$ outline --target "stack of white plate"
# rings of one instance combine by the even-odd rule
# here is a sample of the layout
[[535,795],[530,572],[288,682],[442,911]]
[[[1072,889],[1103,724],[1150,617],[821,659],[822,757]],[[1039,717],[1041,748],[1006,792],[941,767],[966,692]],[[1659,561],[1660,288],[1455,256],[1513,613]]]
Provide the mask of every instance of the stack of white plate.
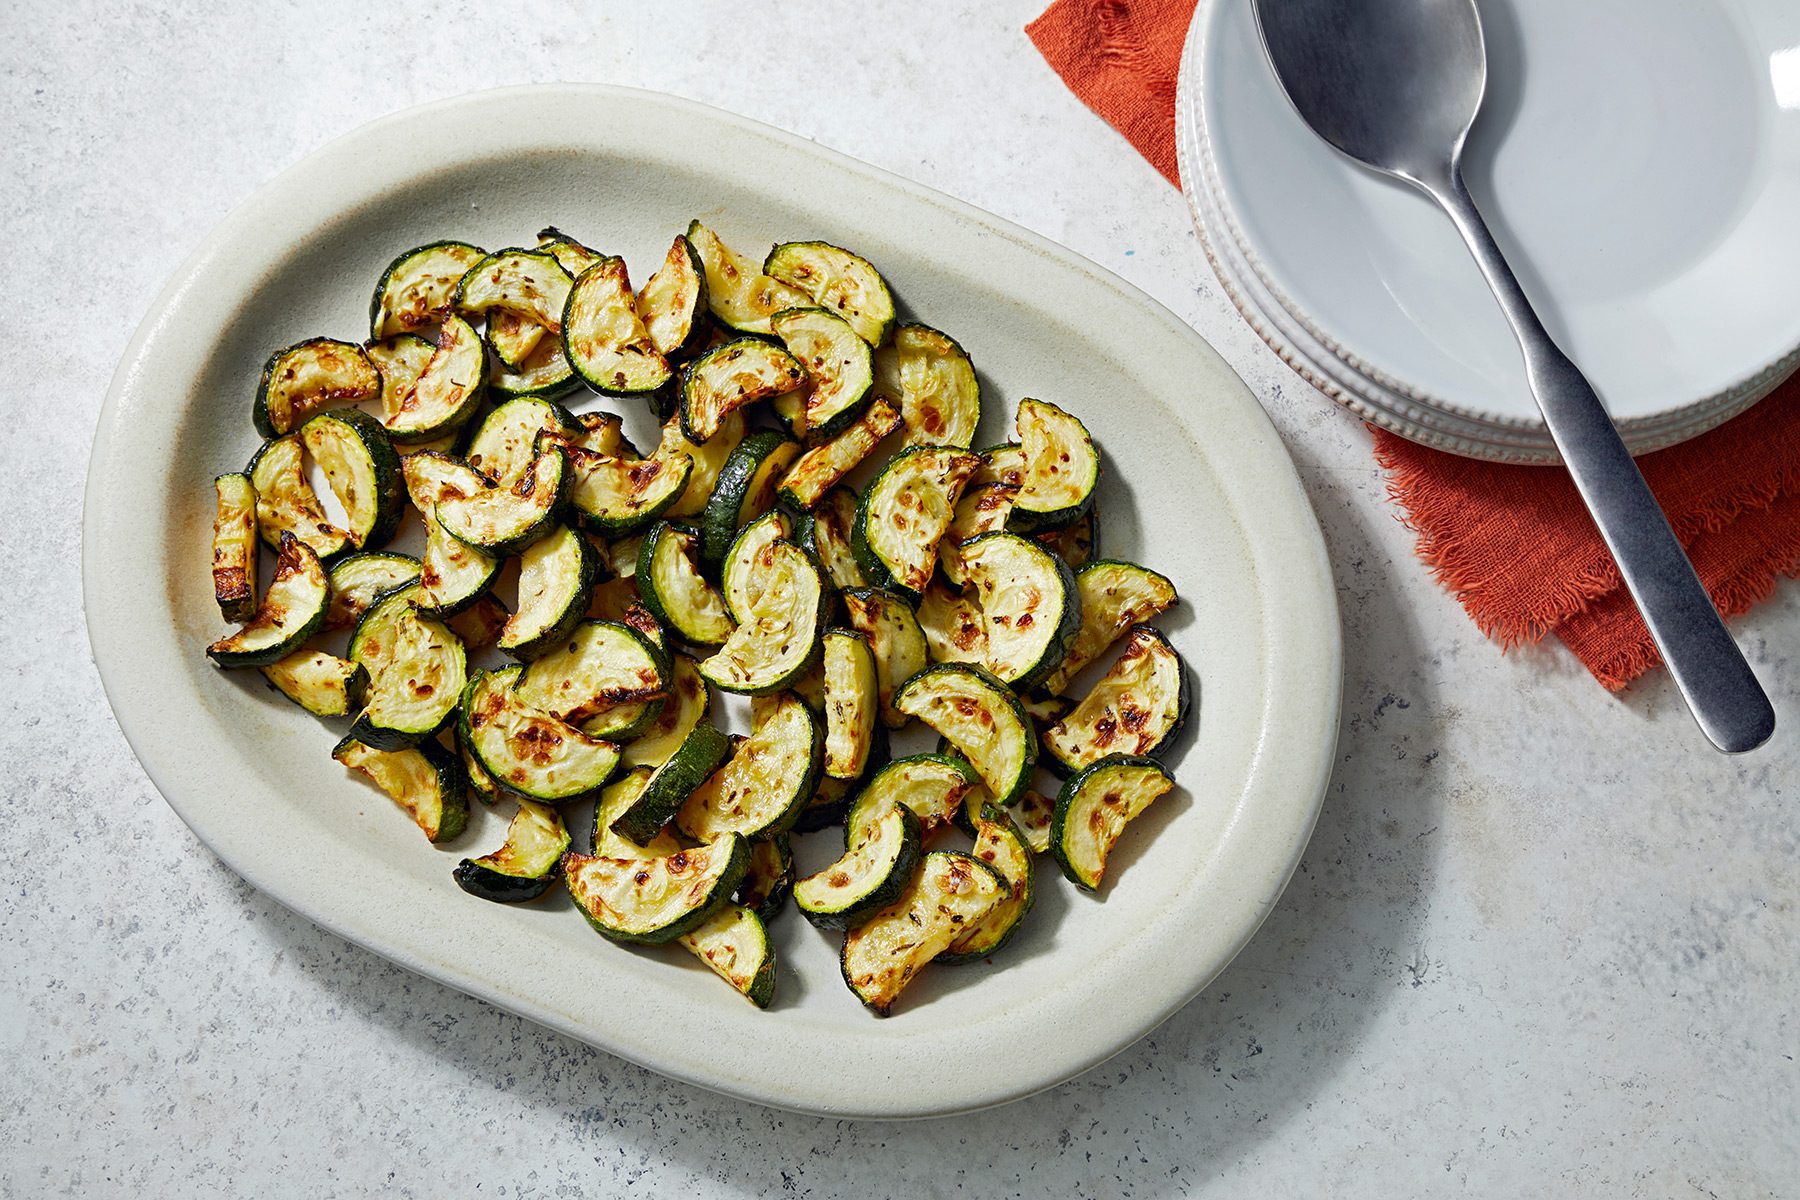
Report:
[[[1465,159],[1469,185],[1553,335],[1590,376],[1634,453],[1672,445],[1714,427],[1762,398],[1800,363],[1800,2],[1773,0],[1479,0],[1489,49],[1489,90]],[[1450,224],[1422,194],[1360,168],[1313,136],[1286,102],[1259,46],[1250,0],[1200,0],[1186,42],[1175,114],[1182,181],[1207,255],[1234,302],[1263,339],[1303,377],[1363,418],[1414,440],[1474,457],[1529,463],[1558,461],[1506,323]]]

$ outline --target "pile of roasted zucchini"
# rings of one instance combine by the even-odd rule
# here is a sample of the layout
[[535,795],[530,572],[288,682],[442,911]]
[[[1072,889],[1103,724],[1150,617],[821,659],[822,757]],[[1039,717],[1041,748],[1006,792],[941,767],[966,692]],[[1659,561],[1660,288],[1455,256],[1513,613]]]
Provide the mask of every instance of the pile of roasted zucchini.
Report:
[[[1174,785],[1159,760],[1185,719],[1190,688],[1180,657],[1149,621],[1177,603],[1171,581],[1146,567],[1097,556],[1100,453],[1079,419],[1049,401],[1021,400],[1012,441],[971,451],[983,405],[977,376],[961,345],[926,325],[899,323],[886,282],[866,259],[824,242],[784,242],[758,263],[695,221],[640,289],[623,263],[546,228],[535,247],[493,251],[445,240],[401,253],[378,280],[365,345],[317,337],[274,353],[254,394],[253,423],[266,440],[243,471],[217,478],[212,577],[221,614],[242,626],[207,649],[220,667],[252,668],[309,712],[350,722],[333,756],[375,782],[437,843],[465,830],[468,795],[518,804],[501,848],[455,867],[459,887],[491,902],[532,901],[561,879],[579,912],[610,940],[683,945],[759,1006],[769,1004],[777,973],[766,925],[789,901],[817,927],[843,930],[842,976],[865,1005],[881,1015],[926,962],[986,959],[1008,942],[1033,904],[1034,856],[1048,851],[1070,881],[1093,891],[1127,822]],[[843,852],[824,869],[798,879],[789,835],[842,826]],[[648,402],[661,436],[648,455],[628,441],[621,416],[587,402],[634,395]],[[747,734],[722,732],[713,690],[753,697]],[[934,752],[892,755],[888,738],[917,721],[939,736]],[[573,850],[567,806],[593,804],[589,853]],[[412,512],[424,528],[417,556],[383,550]],[[1066,695],[1082,670],[1111,653],[1110,667],[1077,699]],[[1065,780],[1053,799],[1032,788],[1040,764]],[[349,634],[340,656],[313,645],[330,630]],[[260,546],[274,551],[273,572],[258,596]],[[936,845],[958,829],[973,843],[968,852]]]

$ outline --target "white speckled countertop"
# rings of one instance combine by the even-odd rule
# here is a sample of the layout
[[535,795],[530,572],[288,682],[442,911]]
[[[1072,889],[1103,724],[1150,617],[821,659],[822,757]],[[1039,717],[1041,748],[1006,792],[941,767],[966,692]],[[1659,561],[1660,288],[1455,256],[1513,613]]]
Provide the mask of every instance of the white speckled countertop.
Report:
[[[3,624],[6,865],[0,918],[0,1197],[213,1195],[780,1196],[1566,1195],[1738,1197],[1793,1195],[1800,1179],[1800,804],[1800,588],[1789,586],[1736,628],[1785,722],[1772,747],[1737,761],[1710,754],[1663,680],[1614,701],[1557,650],[1499,654],[1415,563],[1359,427],[1286,371],[1241,322],[1204,266],[1179,195],[1064,89],[1020,32],[1039,0],[857,5],[460,3],[374,14],[374,5],[101,5],[14,5],[0,21],[1,206],[15,237],[3,391],[14,425],[1,453],[14,504],[0,507],[11,620]],[[279,169],[366,118],[479,87],[558,79],[654,87],[735,109],[936,187],[1049,235],[1134,281],[1198,327],[1247,379],[1289,442],[1328,536],[1340,586],[1348,656],[1340,762],[1313,846],[1280,907],[1250,948],[1199,1000],[1117,1059],[1048,1094],[983,1114],[899,1126],[827,1121],[764,1110],[665,1080],[408,974],[301,921],[250,890],[196,841],[150,787],[110,717],[88,654],[78,581],[78,513],[92,423],[117,357],[161,283],[226,211]]]

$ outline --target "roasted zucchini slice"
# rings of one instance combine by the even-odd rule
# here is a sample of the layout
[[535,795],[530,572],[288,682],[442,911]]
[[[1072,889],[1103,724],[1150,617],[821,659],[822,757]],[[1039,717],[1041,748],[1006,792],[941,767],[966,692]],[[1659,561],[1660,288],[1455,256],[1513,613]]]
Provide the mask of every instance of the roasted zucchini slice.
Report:
[[677,940],[718,975],[759,1008],[767,1008],[772,999],[776,980],[776,957],[761,916],[749,908],[728,903],[705,922]]
[[810,708],[797,696],[788,691],[770,697],[758,705],[753,732],[737,743],[729,758],[719,766],[685,799],[675,816],[676,829],[696,842],[709,842],[729,831],[754,839],[784,833],[791,828],[813,794],[820,771],[825,734]]
[[708,310],[705,268],[697,252],[685,236],[677,234],[662,264],[635,297],[635,306],[654,350],[666,358],[692,350],[707,336],[708,324],[704,318]]
[[1045,682],[1051,691],[1062,691],[1084,667],[1094,661],[1132,626],[1148,622],[1174,606],[1179,598],[1170,579],[1152,570],[1123,560],[1097,560],[1082,568],[1075,577],[1081,603],[1081,627],[1061,666]]
[[665,654],[639,631],[620,623],[589,620],[579,623],[568,638],[526,666],[516,687],[522,701],[572,723],[583,724],[601,713],[621,706],[662,698],[669,684],[669,668]]
[[1034,723],[1040,730],[1055,724],[1075,708],[1075,701],[1064,695],[1048,692],[1040,689],[1020,694],[1021,704]]
[[621,417],[612,412],[585,412],[574,419],[580,431],[573,439],[574,445],[593,453],[618,456],[639,457],[638,452],[623,432]]
[[581,534],[561,526],[528,547],[522,554],[518,582],[518,607],[499,636],[498,649],[522,663],[541,656],[566,639],[584,617],[600,566],[597,554]]
[[516,369],[498,360],[491,367],[488,378],[488,391],[499,400],[532,396],[551,399],[572,390],[579,382],[563,351],[560,338],[545,338],[538,344]]
[[500,849],[476,859],[463,859],[453,871],[453,879],[462,890],[479,898],[503,904],[534,900],[543,895],[555,881],[563,854],[570,848],[571,838],[555,807],[521,798]]
[[1011,940],[1034,902],[1034,855],[1024,835],[1005,810],[992,803],[983,792],[969,799],[975,831],[972,856],[993,869],[1007,884],[1008,892],[989,912],[964,930],[939,956],[939,961],[950,963],[972,962],[990,957]]
[[1009,811],[1017,828],[1034,854],[1042,854],[1048,851],[1056,804],[1056,797],[1048,797],[1034,789],[1028,789],[1018,803]]
[[1067,878],[1086,891],[1098,890],[1104,876],[1107,857],[1128,824],[1155,800],[1173,789],[1174,781],[1159,762],[1143,756],[1121,754],[1105,756],[1089,764],[1066,781],[1056,801],[1048,848]]
[[851,543],[859,497],[848,487],[838,486],[829,490],[807,514],[803,527],[795,527],[802,547],[813,553],[833,586],[844,591],[868,586],[868,581],[856,561]]
[[493,487],[471,496],[450,497],[439,501],[433,511],[437,521],[454,537],[468,545],[494,555],[517,554],[546,533],[554,523],[564,501],[570,474],[567,468],[567,455],[560,446],[547,445],[520,479],[509,488]]
[[380,396],[380,374],[359,345],[327,338],[314,338],[277,351],[265,362],[253,404],[253,424],[262,437],[275,438],[299,428],[314,414],[328,408],[350,406]]
[[426,546],[416,574],[420,585],[416,602],[427,614],[443,619],[469,608],[490,590],[503,565],[502,556],[469,545],[444,529],[436,514],[440,502],[479,495],[491,489],[489,481],[479,472],[446,454],[423,450],[402,459],[402,473],[408,494],[421,515],[426,531]]
[[[527,327],[535,325],[539,336],[560,334],[566,300],[574,281],[550,251],[509,248],[491,254],[475,264],[457,283],[453,304],[462,314],[490,316],[497,311],[525,319]],[[505,354],[504,361],[514,367],[538,344],[536,339],[517,345],[518,354]]]
[[916,609],[916,614],[927,644],[929,657],[937,663],[959,662],[981,664],[987,658],[985,617],[973,592],[961,594],[954,593],[940,580],[934,579],[928,586]]
[[423,328],[439,321],[450,308],[459,280],[486,255],[482,249],[464,242],[448,240],[421,245],[397,256],[383,272],[375,288],[370,309],[371,338],[377,340]]
[[789,542],[775,542],[768,551],[770,563],[765,590],[751,605],[745,621],[739,624],[716,653],[699,664],[706,680],[726,691],[755,695],[788,687],[806,671],[815,655],[825,608],[824,584],[810,557]]
[[998,483],[966,486],[955,507],[951,522],[938,546],[938,569],[947,582],[960,589],[966,582],[962,551],[962,544],[984,534],[1004,530],[1018,490],[1016,486]]
[[702,559],[709,567],[721,563],[741,529],[774,507],[777,483],[800,453],[800,445],[779,431],[765,430],[749,434],[732,451],[718,475],[700,523],[703,538]]
[[814,924],[824,928],[843,928],[856,924],[896,901],[910,882],[921,851],[922,834],[918,817],[905,805],[890,805],[850,831],[844,855],[817,873],[798,880],[792,892],[797,908]]
[[998,531],[973,538],[960,549],[964,565],[984,615],[986,651],[984,666],[1000,681],[1022,692],[1045,679],[1062,663],[1082,624],[1082,606],[1074,574],[1062,560],[1033,540]]
[[832,438],[852,423],[869,404],[874,375],[874,356],[870,346],[845,319],[824,308],[785,309],[771,318],[771,329],[782,341],[791,355],[803,365],[810,386],[804,392],[791,430],[797,435],[816,441]]
[[789,540],[794,524],[783,510],[771,510],[747,524],[733,541],[721,567],[721,592],[726,609],[734,621],[746,617],[755,601],[764,591],[773,557],[770,547],[774,542]]
[[370,672],[365,703],[350,732],[360,741],[376,749],[402,749],[428,739],[452,720],[466,679],[466,653],[460,640],[441,622],[421,616],[416,607],[420,589],[415,583],[387,593],[365,612],[349,640],[348,657]]
[[1066,526],[1081,516],[1092,506],[1100,478],[1100,455],[1082,422],[1054,404],[1027,398],[1019,403],[1017,426],[1025,462],[1021,484],[1010,518],[1011,527],[1026,532]]
[[694,792],[712,775],[730,752],[732,746],[726,736],[710,724],[702,722],[692,728],[680,747],[662,764],[654,769],[640,793],[614,817],[609,827],[615,833],[643,846],[657,835]]
[[263,443],[246,469],[255,490],[258,531],[263,543],[278,549],[281,535],[288,531],[314,551],[320,559],[329,559],[351,547],[350,534],[332,524],[305,474],[303,444],[297,432]]
[[624,762],[627,767],[660,766],[678,750],[692,730],[708,718],[711,700],[710,690],[699,673],[696,661],[688,655],[678,652],[672,655],[667,698],[646,730],[624,747]]
[[612,822],[638,799],[653,773],[650,767],[641,767],[630,771],[603,790],[595,805],[591,844],[595,856],[610,858],[655,858],[675,853],[683,844],[667,829],[642,846],[619,835],[611,829]]
[[348,768],[362,773],[410,816],[432,844],[446,842],[458,837],[466,827],[468,811],[466,782],[460,760],[433,739],[413,748],[387,750],[371,747],[351,735],[342,739],[333,750],[333,758]]
[[980,451],[984,463],[970,480],[969,487],[975,487],[996,483],[1008,485],[1017,488],[1022,486],[1025,472],[1025,455],[1020,443],[1002,443]]
[[730,636],[735,627],[718,592],[704,579],[698,562],[702,538],[698,530],[664,521],[657,524],[644,538],[634,579],[646,606],[656,618],[684,640],[695,645],[720,645]]
[[763,265],[764,274],[804,291],[818,307],[840,315],[869,346],[880,346],[886,339],[895,319],[895,306],[888,287],[880,274],[867,260],[851,252],[821,241],[783,243],[773,247]]
[[279,691],[301,707],[318,716],[327,717],[348,716],[360,707],[369,675],[363,666],[321,651],[302,648],[261,669],[266,679]]
[[539,451],[538,440],[548,434],[582,445],[587,431],[560,403],[540,397],[522,397],[501,403],[488,413],[470,439],[463,455],[464,462],[499,487],[511,487],[529,470]]
[[980,420],[981,404],[979,381],[968,356],[954,338],[920,324],[900,324],[893,332],[893,343],[876,355],[876,389],[898,405],[904,423],[903,448],[918,445],[944,445],[968,449]]
[[360,549],[378,546],[391,538],[404,511],[405,495],[398,457],[379,421],[357,408],[323,412],[308,420],[299,433],[307,451],[321,468],[346,515],[347,531],[353,546]]
[[795,880],[795,866],[788,835],[779,834],[752,843],[748,870],[734,897],[735,902],[754,911],[765,923],[771,921],[783,911]]
[[679,850],[656,858],[608,858],[566,853],[562,865],[565,883],[578,909],[596,930],[612,940],[631,943],[667,943],[701,926],[725,905],[747,871],[749,844],[734,834],[706,846]]
[[845,816],[847,835],[852,837],[861,824],[894,803],[910,809],[920,821],[922,833],[927,837],[956,822],[966,797],[978,790],[986,795],[979,775],[968,761],[955,754],[924,753],[896,759],[882,766],[852,798]]
[[1073,522],[1059,529],[1044,530],[1035,535],[1038,541],[1059,555],[1072,569],[1079,570],[1098,557],[1100,534],[1096,508],[1091,507]]
[[774,279],[763,273],[755,261],[740,255],[724,244],[712,230],[695,219],[687,230],[686,239],[702,265],[708,310],[724,326],[743,333],[766,335],[771,333],[769,320],[776,311],[811,303],[805,291]]
[[946,447],[915,447],[896,454],[870,484],[860,503],[851,543],[859,565],[873,584],[891,589],[914,603],[921,595],[935,570],[937,545],[952,520],[954,508],[970,476],[981,465],[978,455]]
[[434,341],[413,333],[400,333],[365,344],[364,351],[379,373],[381,382],[380,403],[384,422],[399,410],[402,400],[412,389],[435,353]]
[[658,390],[673,377],[667,360],[656,350],[637,311],[626,265],[622,258],[604,258],[583,272],[569,292],[562,316],[562,333],[565,355],[583,381],[607,395],[634,395]]
[[585,270],[601,260],[602,256],[551,224],[538,231],[536,250],[550,253],[571,278],[576,278]]
[[685,454],[693,463],[686,488],[679,499],[663,514],[673,519],[696,517],[703,513],[725,464],[736,447],[745,438],[745,425],[742,413],[731,413],[726,417],[715,435],[703,445],[692,442],[683,434],[680,419],[670,419],[663,427],[663,435],[655,457],[672,459],[676,454]]
[[880,707],[875,656],[865,635],[851,629],[831,629],[822,638],[826,728],[824,769],[828,775],[843,779],[860,779],[868,765],[875,737],[876,718]]
[[928,648],[924,632],[912,606],[897,594],[873,588],[858,588],[843,593],[842,597],[850,624],[867,638],[874,655],[883,720],[891,728],[900,729],[909,719],[893,706],[894,693],[901,684],[929,665]]
[[396,441],[412,444],[430,441],[460,428],[477,412],[485,393],[485,354],[480,336],[466,320],[456,314],[446,314],[436,337],[432,355],[409,387],[394,396],[391,408],[384,403],[383,426]]
[[240,473],[219,475],[214,481],[216,512],[213,528],[211,572],[215,598],[222,617],[227,621],[242,622],[249,620],[256,610],[256,583],[259,548],[256,491],[248,475]]
[[946,738],[952,746],[970,762],[998,803],[1010,806],[1028,786],[1038,750],[1036,732],[1014,692],[985,671],[967,664],[943,664],[926,669],[902,685],[894,700],[900,712],[917,717]]
[[896,902],[848,932],[842,952],[841,970],[847,984],[863,1003],[879,1016],[887,1016],[895,1000],[920,969],[950,946],[963,932],[979,923],[1011,891],[995,870],[970,855],[949,851],[934,851],[924,856],[913,880]]
[[585,796],[602,787],[610,779],[619,762],[620,750],[614,743],[589,737],[573,726],[522,700],[515,689],[522,668],[516,666],[493,672],[476,672],[462,693],[458,735],[491,777],[513,792],[540,801],[559,802]]
[[1066,776],[1110,755],[1158,756],[1165,751],[1186,720],[1190,697],[1187,673],[1177,652],[1158,629],[1138,624],[1127,633],[1120,653],[1109,670],[1076,707],[1042,734],[1051,769]]
[[684,437],[699,445],[709,441],[719,430],[726,416],[748,405],[797,388],[806,378],[804,366],[785,350],[761,338],[747,337],[727,342],[703,353],[683,370],[679,416]]
[[835,437],[808,450],[798,458],[783,477],[778,488],[778,496],[797,511],[811,509],[869,456],[883,439],[901,426],[900,411],[884,397],[877,397],[858,418]]
[[314,551],[290,533],[283,532],[271,582],[254,614],[237,632],[213,643],[206,652],[218,666],[229,668],[263,667],[277,662],[291,654],[323,627],[329,599],[329,580]]
[[364,552],[346,556],[335,561],[329,571],[330,598],[325,626],[327,631],[352,628],[381,595],[417,580],[420,572],[420,561],[407,555],[388,552]]
[[644,529],[670,510],[684,495],[694,468],[694,459],[682,452],[645,459],[599,454],[574,446],[567,448],[572,476],[569,500],[585,528],[604,537],[624,537]]
[[509,310],[497,309],[487,314],[484,340],[497,362],[511,369],[518,369],[536,348],[547,341],[556,340],[556,335],[532,318]]
[[473,604],[445,620],[446,625],[464,644],[467,651],[485,649],[496,644],[511,615],[510,610],[489,592],[479,597]]

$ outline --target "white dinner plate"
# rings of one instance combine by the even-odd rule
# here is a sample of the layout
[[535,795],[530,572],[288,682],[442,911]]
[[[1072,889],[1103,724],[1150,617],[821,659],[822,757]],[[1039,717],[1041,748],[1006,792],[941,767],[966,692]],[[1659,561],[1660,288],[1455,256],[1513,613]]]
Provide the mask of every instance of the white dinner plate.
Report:
[[[641,1064],[724,1093],[789,1108],[841,1115],[920,1116],[994,1104],[1056,1084],[1122,1049],[1194,997],[1250,937],[1282,891],[1311,831],[1331,766],[1342,670],[1335,598],[1320,532],[1282,443],[1247,389],[1196,333],[1144,295],[1072,253],[966,205],[790,136],[686,101],[623,89],[565,85],[484,93],[383,119],[331,144],[266,185],[214,233],[158,299],[127,351],[102,410],[86,493],[83,570],[90,639],[120,725],[159,791],[207,845],[254,885],[322,925],[412,969]],[[450,882],[456,860],[497,846],[506,812],[474,812],[470,832],[446,848],[430,848],[403,814],[329,758],[338,732],[272,693],[254,672],[216,671],[201,651],[221,631],[207,573],[214,474],[241,466],[257,444],[247,416],[258,369],[271,349],[314,334],[360,337],[374,276],[398,249],[449,235],[504,246],[552,222],[647,271],[694,215],[748,249],[785,237],[820,237],[858,248],[884,269],[905,309],[956,334],[979,364],[987,406],[981,438],[1003,438],[1015,400],[1028,393],[1062,401],[1086,420],[1107,455],[1101,507],[1106,553],[1151,563],[1173,576],[1184,602],[1163,624],[1192,670],[1196,705],[1172,764],[1180,787],[1134,827],[1102,900],[1077,894],[1041,859],[1039,901],[1020,937],[991,963],[929,969],[885,1021],[863,1011],[839,979],[835,942],[790,912],[772,926],[781,975],[772,1010],[757,1011],[679,949],[628,950],[597,937],[558,891],[551,902],[510,908],[469,898]]]
[[[1468,153],[1470,183],[1552,330],[1588,372],[1635,450],[1702,433],[1762,397],[1800,358],[1800,93],[1800,7],[1778,0],[1597,0],[1481,0],[1490,54],[1490,91]],[[1349,394],[1434,414],[1433,428],[1517,448],[1521,439],[1553,458],[1510,333],[1452,227],[1425,198],[1340,157],[1305,128],[1284,100],[1257,43],[1249,0],[1201,0],[1190,34],[1179,113],[1202,170],[1183,174],[1190,188],[1210,187],[1217,214],[1208,242],[1229,242],[1259,290],[1325,354],[1324,371]]]

